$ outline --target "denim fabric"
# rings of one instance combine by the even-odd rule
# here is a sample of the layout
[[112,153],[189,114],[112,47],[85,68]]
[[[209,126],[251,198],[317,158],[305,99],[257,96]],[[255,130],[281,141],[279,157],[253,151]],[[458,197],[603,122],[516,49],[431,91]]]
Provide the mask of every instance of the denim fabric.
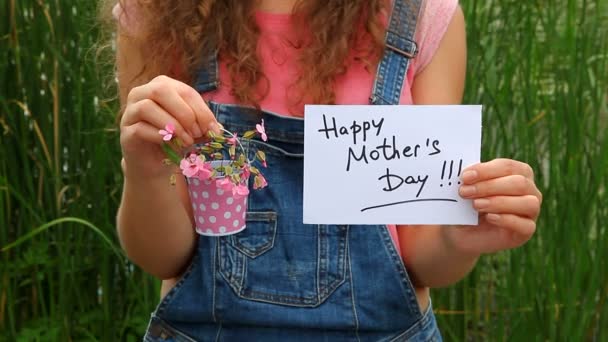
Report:
[[416,25],[420,12],[421,0],[394,0],[392,13],[389,26],[385,40],[386,49],[383,57],[379,64],[375,81],[370,98],[370,103],[377,105],[398,105],[402,91],[402,89],[411,58],[417,55],[418,51],[418,47],[414,40]]
[[[258,147],[265,151],[269,168],[264,172],[270,186],[250,192],[248,204],[245,230],[235,235],[216,237],[198,236],[198,245],[192,261],[186,272],[160,303],[152,316],[144,341],[386,341],[442,341],[431,307],[424,314],[419,308],[414,290],[403,263],[385,226],[331,225],[306,225],[302,223],[304,136],[304,122],[301,118],[288,117],[236,105],[210,102],[208,106],[227,130],[241,133],[250,129],[263,118],[269,138],[267,142],[253,140],[244,142],[245,148]],[[386,103],[398,104],[401,86],[409,60],[403,64],[404,55],[388,52],[379,67],[374,89]],[[202,93],[217,87],[217,61],[212,57],[207,69],[199,72],[195,86]],[[413,24],[401,0],[396,0],[393,16],[398,15],[400,20],[391,20],[391,26],[407,24],[407,35],[413,35]]]
[[[245,148],[258,144],[266,153],[269,167],[266,171],[269,187],[250,193],[246,230],[235,235],[216,238],[200,236],[197,251],[189,268],[179,282],[166,296],[155,311],[146,341],[162,341],[162,337],[176,341],[207,340],[230,341],[250,340],[257,341],[362,341],[439,340],[440,336],[431,310],[421,313],[406,270],[385,226],[302,225],[303,120],[263,112],[270,141],[248,141]],[[227,130],[241,132],[258,122],[260,113],[254,110],[233,105],[210,103],[211,109]]]

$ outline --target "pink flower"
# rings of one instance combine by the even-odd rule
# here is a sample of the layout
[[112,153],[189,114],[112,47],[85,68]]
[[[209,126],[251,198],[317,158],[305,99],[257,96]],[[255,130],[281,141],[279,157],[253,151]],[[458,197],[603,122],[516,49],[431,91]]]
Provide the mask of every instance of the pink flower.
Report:
[[180,168],[185,176],[189,178],[197,178],[202,180],[206,180],[210,178],[212,173],[212,169],[210,165],[206,163],[200,158],[196,154],[192,153],[188,157],[181,160],[180,164]]
[[232,183],[228,177],[223,177],[225,178],[218,179],[216,182],[216,186],[221,189],[225,191],[233,191],[234,187],[235,187],[234,183]]
[[232,189],[233,196],[237,197],[243,197],[248,195],[249,194],[249,190],[246,185],[240,184],[239,184]]
[[266,160],[263,160],[262,162],[262,166],[265,168],[267,168],[267,164]]
[[267,186],[268,184],[265,178],[260,174],[261,175],[257,175],[254,180],[254,184],[253,188],[257,190],[257,189],[261,189]]
[[207,180],[211,178],[213,170],[209,164],[207,163],[201,163],[203,164],[202,167],[199,167],[199,171],[197,175],[197,177],[201,180]]
[[256,124],[256,131],[261,135],[261,139],[264,141],[267,141],[267,135],[265,131],[264,122],[263,118],[261,121],[261,124]]
[[251,173],[250,172],[250,168],[248,164],[246,164],[243,166],[241,178],[243,179],[247,179],[249,178]]
[[234,133],[233,136],[230,137],[226,139],[227,143],[231,145],[236,145],[238,140],[238,138],[237,133]]
[[165,141],[169,141],[172,139],[175,132],[175,128],[173,124],[169,123],[167,125],[166,123],[165,129],[163,129],[159,130],[159,134],[163,136],[163,140]]

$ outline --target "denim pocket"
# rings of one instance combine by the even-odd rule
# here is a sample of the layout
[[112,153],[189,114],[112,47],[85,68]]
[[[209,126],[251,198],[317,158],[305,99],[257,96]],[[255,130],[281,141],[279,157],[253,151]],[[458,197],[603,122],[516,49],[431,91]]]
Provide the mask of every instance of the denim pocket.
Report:
[[230,241],[231,245],[242,253],[252,258],[255,258],[272,248],[276,232],[277,218],[277,214],[274,212],[248,212],[246,216],[246,232],[241,232],[230,236]]
[[348,226],[327,226],[299,225],[299,229],[282,229],[277,224],[277,215],[273,212],[252,212],[247,215],[247,228],[242,232],[229,237],[220,238],[218,271],[239,298],[250,300],[290,306],[307,307],[315,307],[324,302],[345,280]]

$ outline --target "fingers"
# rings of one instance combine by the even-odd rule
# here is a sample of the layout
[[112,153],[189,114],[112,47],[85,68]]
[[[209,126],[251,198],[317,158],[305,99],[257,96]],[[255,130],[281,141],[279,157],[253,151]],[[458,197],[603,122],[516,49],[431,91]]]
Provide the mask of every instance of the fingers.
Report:
[[[132,125],[121,128],[121,140],[124,141],[138,142],[143,141],[153,143],[162,143],[162,136],[158,132],[158,128],[146,122],[141,121],[136,123]],[[121,143],[122,147],[125,152],[136,152],[137,144],[129,143]]]
[[[191,87],[181,82],[165,76],[159,76],[147,84],[133,89],[130,93],[127,102],[127,108],[139,105],[143,101],[153,101],[162,109],[178,122],[179,126],[192,138],[201,138],[209,129],[218,130],[215,117],[209,109],[198,92]],[[133,115],[125,115],[123,125],[129,125],[143,118],[141,108],[136,108],[139,110],[130,112]],[[169,120],[156,127],[162,128],[166,123],[175,121]],[[186,141],[191,141],[191,139],[181,137]],[[149,120],[149,115],[145,117]]]
[[492,242],[487,243],[495,243],[495,250],[501,250],[516,247],[528,241],[536,230],[536,220],[539,216],[542,199],[542,195],[534,182],[534,172],[528,164],[513,160],[505,159],[497,159],[489,162],[477,164],[469,167],[464,170],[461,176],[463,185],[458,189],[461,197],[472,200],[474,209],[481,213],[479,226],[485,227],[489,224],[490,231],[499,233],[500,237]]
[[[198,92],[194,89],[186,84],[181,83],[177,88],[177,91],[191,108],[195,116],[196,124],[202,135],[206,135],[207,131],[212,131],[217,134],[220,134],[220,127],[214,115]],[[194,137],[198,139],[198,136]]]
[[[129,95],[127,102],[127,107],[136,106],[143,101],[153,101],[161,107],[178,121],[181,127],[187,131],[189,135],[193,136],[192,128],[196,121],[192,108],[181,98],[176,89],[178,82],[167,77],[159,76],[146,85],[133,88]],[[141,119],[141,115],[125,116],[125,125],[131,124]],[[135,114],[142,114],[140,111]],[[159,128],[164,127],[163,123]]]
[[[184,127],[181,121],[170,115],[167,111],[154,101],[150,99],[144,99],[128,106],[125,110],[121,124],[121,127],[129,127],[137,124],[141,122],[145,122],[154,127],[156,136],[162,139],[161,135],[158,133],[159,129],[164,128],[166,124],[170,123],[174,125],[175,129],[175,134],[181,138],[186,144],[192,144],[194,141],[190,134]],[[149,141],[153,141],[155,139],[146,139]]]
[[476,199],[473,201],[473,205],[476,210],[481,213],[510,214],[521,216],[527,218],[535,219],[538,217],[540,210],[540,201],[536,196],[530,195],[524,196],[498,196]]
[[511,196],[532,195],[537,196],[538,191],[533,180],[530,179],[522,175],[511,175],[479,182],[469,185],[460,186],[459,193],[461,197],[470,199],[494,196]]
[[474,184],[481,181],[513,175],[520,175],[531,180],[534,180],[534,173],[532,169],[528,164],[510,159],[497,159],[484,163],[480,163],[469,167],[464,170],[461,177],[464,184]]
[[518,241],[517,245],[529,240],[531,236],[535,233],[536,227],[535,220],[511,214],[491,214],[488,214],[484,217],[487,222],[493,225],[501,227],[512,232],[511,237],[512,239]]

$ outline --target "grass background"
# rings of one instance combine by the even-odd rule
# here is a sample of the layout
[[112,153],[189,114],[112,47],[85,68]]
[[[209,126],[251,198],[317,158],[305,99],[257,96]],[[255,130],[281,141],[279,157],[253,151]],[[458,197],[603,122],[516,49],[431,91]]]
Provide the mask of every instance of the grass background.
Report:
[[[530,243],[520,249],[482,258],[473,272],[458,285],[433,292],[433,302],[446,341],[503,340],[526,341],[567,340],[608,341],[608,136],[608,0],[461,0],[468,22],[469,64],[465,103],[485,104],[483,158],[508,157],[529,162],[536,171],[538,183],[545,196],[538,232]],[[117,101],[105,101],[111,93],[105,85],[113,70],[96,59],[94,44],[100,39],[94,0],[0,0],[0,249],[0,341],[138,341],[158,300],[159,284],[129,263],[118,248],[114,220],[121,189],[118,135],[113,125]]]

